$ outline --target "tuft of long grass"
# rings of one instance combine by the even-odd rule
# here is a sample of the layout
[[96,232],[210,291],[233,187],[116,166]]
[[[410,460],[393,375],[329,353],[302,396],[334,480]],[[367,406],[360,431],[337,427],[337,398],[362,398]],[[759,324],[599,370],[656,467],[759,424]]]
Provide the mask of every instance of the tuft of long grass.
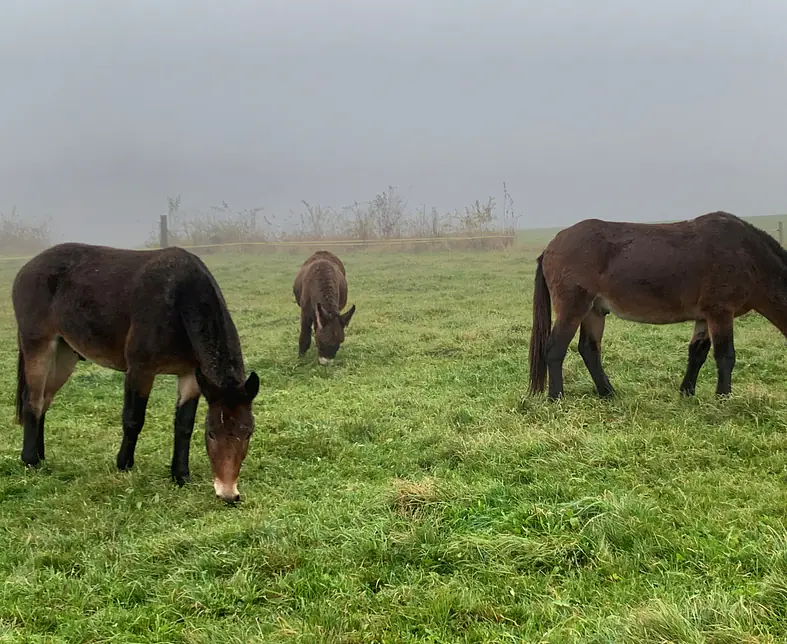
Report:
[[[783,336],[755,314],[735,321],[737,361],[730,400],[716,400],[713,358],[703,369],[694,399],[679,396],[691,326],[651,327],[609,319],[602,359],[619,396],[600,402],[574,344],[565,363],[566,398],[556,403],[527,395],[527,358],[534,254],[512,249],[498,252],[342,253],[356,312],[334,366],[319,367],[312,349],[303,360],[297,357],[298,311],[290,290],[303,256],[208,255],[238,326],[247,363],[263,381],[255,407],[257,427],[239,485],[244,502],[232,509],[214,499],[199,419],[191,456],[193,483],[179,490],[169,480],[176,381],[161,376],[153,390],[133,472],[119,474],[113,466],[121,435],[122,375],[82,362],[47,414],[47,461],[40,471],[24,472],[19,459],[22,431],[12,423],[16,355],[15,327],[10,305],[0,312],[0,537],[0,641],[17,642],[649,642],[775,642],[787,640],[787,530],[787,394]],[[18,264],[0,264],[0,296],[10,303],[10,284]]]

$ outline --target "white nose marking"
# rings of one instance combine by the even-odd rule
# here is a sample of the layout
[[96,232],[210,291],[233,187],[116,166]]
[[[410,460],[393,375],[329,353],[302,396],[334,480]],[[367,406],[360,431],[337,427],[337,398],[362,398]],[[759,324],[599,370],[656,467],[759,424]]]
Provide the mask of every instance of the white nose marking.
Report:
[[319,364],[324,366],[329,364],[332,360],[329,358],[322,357],[318,357]]
[[217,496],[223,499],[234,499],[238,494],[237,481],[236,481],[229,485],[224,483],[218,479],[214,479],[214,489]]

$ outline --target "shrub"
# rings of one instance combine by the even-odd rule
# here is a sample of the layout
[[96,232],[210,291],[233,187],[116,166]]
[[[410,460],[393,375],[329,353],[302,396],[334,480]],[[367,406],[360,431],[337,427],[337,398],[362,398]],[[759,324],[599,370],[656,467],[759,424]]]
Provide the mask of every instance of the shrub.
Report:
[[0,255],[9,256],[27,255],[37,253],[51,245],[49,223],[45,222],[38,224],[22,221],[14,207],[9,215],[0,212]]

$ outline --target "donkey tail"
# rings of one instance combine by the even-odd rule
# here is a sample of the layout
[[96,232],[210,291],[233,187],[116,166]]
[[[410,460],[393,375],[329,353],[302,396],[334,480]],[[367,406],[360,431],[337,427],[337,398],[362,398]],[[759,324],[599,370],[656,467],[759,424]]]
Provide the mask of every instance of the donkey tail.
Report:
[[543,254],[537,258],[533,304],[533,318],[529,351],[530,375],[530,392],[534,394],[543,392],[545,388],[547,372],[546,353],[546,346],[551,328],[551,298],[543,272],[542,264]]
[[21,342],[18,341],[17,381],[16,402],[16,420],[19,425],[23,424],[23,415],[27,397],[27,384],[25,372],[25,361],[21,346]]

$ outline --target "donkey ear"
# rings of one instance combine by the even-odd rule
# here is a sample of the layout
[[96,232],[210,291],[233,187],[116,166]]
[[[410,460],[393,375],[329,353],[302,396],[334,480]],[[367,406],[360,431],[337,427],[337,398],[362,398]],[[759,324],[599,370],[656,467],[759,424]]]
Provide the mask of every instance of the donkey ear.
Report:
[[259,391],[259,387],[260,383],[259,378],[256,372],[252,371],[246,381],[244,385],[245,393],[249,402],[251,402],[257,395]]
[[350,321],[353,316],[356,309],[354,303],[350,309],[340,316],[340,321],[343,327],[347,327]]
[[316,308],[316,321],[318,329],[323,327],[327,322],[327,317],[320,303],[317,301]]
[[213,403],[221,398],[222,393],[220,388],[208,380],[199,367],[197,367],[195,371],[195,375],[199,389],[209,404]]

